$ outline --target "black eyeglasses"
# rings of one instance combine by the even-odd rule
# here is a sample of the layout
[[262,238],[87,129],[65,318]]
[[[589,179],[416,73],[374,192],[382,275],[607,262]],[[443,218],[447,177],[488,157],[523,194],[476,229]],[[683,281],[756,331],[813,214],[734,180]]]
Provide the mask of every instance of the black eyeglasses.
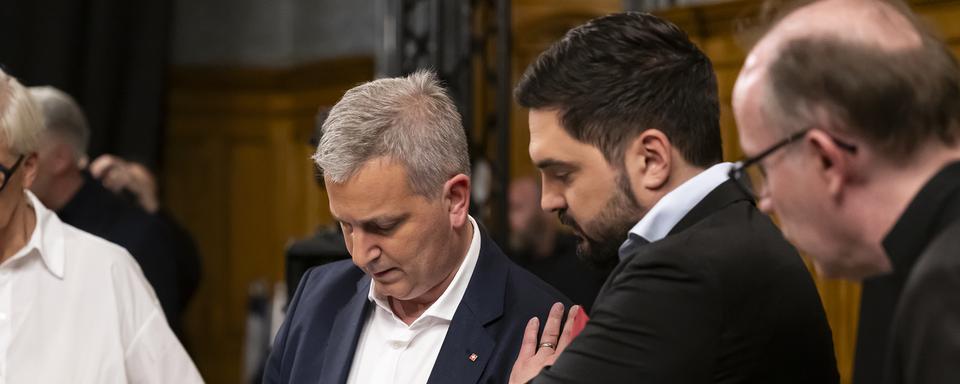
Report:
[[20,155],[17,160],[12,167],[9,168],[9,169],[2,165],[0,165],[0,191],[4,190],[9,180],[19,167],[22,162],[24,155]]
[[[793,134],[768,148],[755,156],[749,157],[735,163],[729,172],[729,177],[735,181],[737,186],[747,195],[756,200],[761,196],[766,184],[766,172],[760,162],[765,158],[782,148],[803,138],[813,128],[808,128]],[[830,135],[830,137],[837,146],[851,153],[855,153],[857,149],[855,145],[843,142]]]

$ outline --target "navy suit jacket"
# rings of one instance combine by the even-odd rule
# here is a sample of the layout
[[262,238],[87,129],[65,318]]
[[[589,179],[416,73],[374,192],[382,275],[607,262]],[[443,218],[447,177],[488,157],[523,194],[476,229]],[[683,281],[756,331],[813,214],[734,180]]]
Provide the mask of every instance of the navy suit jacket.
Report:
[[[569,306],[569,302],[561,293],[509,260],[489,237],[481,231],[481,247],[476,266],[463,298],[454,315],[427,383],[496,383],[507,382],[514,362],[518,354],[525,326],[531,317],[538,316],[542,325],[552,304],[559,301]],[[373,305],[368,299],[371,279],[347,259],[311,269],[304,276],[288,308],[287,317],[277,335],[264,372],[263,383],[343,383],[347,380],[363,324]],[[477,355],[476,361],[469,360],[472,353]]]

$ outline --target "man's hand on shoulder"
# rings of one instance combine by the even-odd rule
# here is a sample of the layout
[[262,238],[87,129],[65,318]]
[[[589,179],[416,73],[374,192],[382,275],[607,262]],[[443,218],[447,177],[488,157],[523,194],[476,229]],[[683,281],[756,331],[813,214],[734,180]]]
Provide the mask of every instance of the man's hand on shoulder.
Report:
[[538,375],[543,368],[552,365],[561,352],[566,348],[574,337],[573,330],[575,321],[573,321],[581,311],[581,307],[577,305],[571,307],[567,316],[567,320],[561,332],[561,322],[564,312],[564,305],[558,302],[553,305],[550,311],[539,344],[537,340],[540,322],[538,318],[534,317],[529,320],[524,333],[522,342],[518,357],[513,367],[510,377],[510,384],[527,383]]

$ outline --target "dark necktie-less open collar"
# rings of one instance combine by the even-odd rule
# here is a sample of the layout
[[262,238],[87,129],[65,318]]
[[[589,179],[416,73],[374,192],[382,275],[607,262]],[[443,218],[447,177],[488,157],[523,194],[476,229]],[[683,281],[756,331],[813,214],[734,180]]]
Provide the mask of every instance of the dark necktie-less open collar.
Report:
[[960,184],[956,180],[960,179],[960,162],[954,162],[946,166],[927,182],[916,195],[890,231],[883,240],[883,246],[893,264],[894,273],[905,279],[919,256],[934,237],[960,217]]
[[648,240],[641,236],[634,233],[629,233],[628,237],[620,247],[618,251],[618,255],[620,260],[624,260],[628,256],[634,254],[639,248],[650,243]]

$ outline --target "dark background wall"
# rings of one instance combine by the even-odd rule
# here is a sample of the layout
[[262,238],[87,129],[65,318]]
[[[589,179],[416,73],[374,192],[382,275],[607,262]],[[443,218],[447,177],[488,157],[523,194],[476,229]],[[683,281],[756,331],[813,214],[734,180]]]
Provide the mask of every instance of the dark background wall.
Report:
[[178,66],[217,65],[271,67],[290,66],[343,56],[373,55],[378,23],[374,23],[374,1],[336,0],[201,0],[178,0],[176,6],[173,32],[173,64]]
[[90,154],[113,153],[157,168],[161,163],[169,73],[171,67],[213,66],[282,68],[343,56],[372,55],[378,24],[374,23],[374,2],[341,0],[137,0],[1,0],[0,7],[7,16],[0,27],[0,65],[26,85],[53,85],[74,96],[88,114],[92,130]]
[[90,153],[114,152],[153,166],[157,164],[164,117],[165,74],[167,69],[171,4],[168,0],[145,0],[133,2],[122,0],[3,0],[0,6],[5,16],[0,28],[0,65],[26,85],[53,85],[73,95],[86,111],[92,127]]

